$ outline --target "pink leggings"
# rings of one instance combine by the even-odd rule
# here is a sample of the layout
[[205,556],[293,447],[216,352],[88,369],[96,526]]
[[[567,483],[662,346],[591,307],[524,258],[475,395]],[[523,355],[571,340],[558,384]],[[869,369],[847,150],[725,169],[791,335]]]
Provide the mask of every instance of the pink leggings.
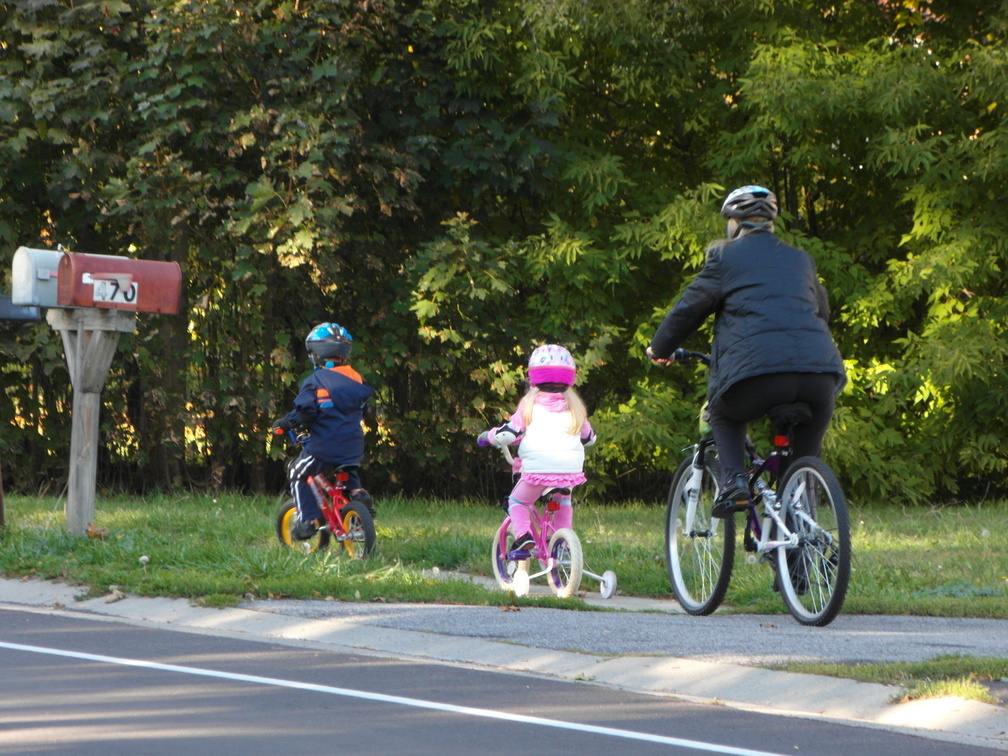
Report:
[[[545,490],[554,486],[537,485],[520,480],[515,486],[510,495],[508,512],[512,522],[513,531],[516,536],[531,532],[531,516],[529,507],[534,504]],[[560,509],[554,514],[553,523],[556,529],[572,527],[573,516],[571,494],[566,494],[560,500]]]

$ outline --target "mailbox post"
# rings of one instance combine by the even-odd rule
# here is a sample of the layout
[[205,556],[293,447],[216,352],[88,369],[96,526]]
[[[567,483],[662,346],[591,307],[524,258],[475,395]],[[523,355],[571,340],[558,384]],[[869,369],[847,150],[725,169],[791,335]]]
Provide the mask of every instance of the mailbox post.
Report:
[[116,350],[120,333],[135,331],[136,314],[115,310],[79,309],[71,310],[51,309],[46,313],[49,324],[61,334],[73,389],[71,442],[66,509],[67,531],[75,535],[82,535],[94,520],[101,393]]
[[14,270],[14,303],[33,304],[49,308],[46,318],[50,325],[61,333],[73,390],[71,444],[66,511],[67,531],[81,536],[94,519],[100,401],[101,394],[121,333],[135,331],[137,312],[177,314],[181,292],[181,269],[177,263],[136,260],[114,256],[33,250],[22,247],[15,253]]

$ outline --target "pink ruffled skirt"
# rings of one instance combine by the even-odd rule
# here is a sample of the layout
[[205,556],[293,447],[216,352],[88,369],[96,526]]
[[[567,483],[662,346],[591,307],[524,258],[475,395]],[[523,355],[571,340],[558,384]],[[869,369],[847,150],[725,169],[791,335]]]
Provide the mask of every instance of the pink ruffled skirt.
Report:
[[587,479],[585,475],[581,472],[575,473],[531,473],[521,472],[521,481],[535,485],[554,487],[572,487],[586,483]]

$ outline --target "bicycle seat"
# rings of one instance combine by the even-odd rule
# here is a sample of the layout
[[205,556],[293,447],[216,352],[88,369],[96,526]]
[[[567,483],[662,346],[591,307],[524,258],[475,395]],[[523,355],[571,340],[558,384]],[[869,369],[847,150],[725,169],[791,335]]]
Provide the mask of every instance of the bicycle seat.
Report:
[[770,408],[766,413],[777,434],[786,432],[796,425],[800,425],[812,421],[812,409],[807,403],[800,402],[778,405]]
[[359,465],[327,465],[318,473],[329,479],[339,473],[347,473],[355,471],[359,468]]

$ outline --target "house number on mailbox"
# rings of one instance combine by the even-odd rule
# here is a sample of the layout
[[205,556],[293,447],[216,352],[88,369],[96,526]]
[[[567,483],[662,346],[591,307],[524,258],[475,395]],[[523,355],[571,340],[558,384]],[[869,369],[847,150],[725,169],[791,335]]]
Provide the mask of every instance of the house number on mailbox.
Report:
[[124,286],[116,279],[95,278],[86,272],[82,277],[82,283],[93,283],[93,301],[98,302],[108,302],[128,304],[133,304],[137,301],[138,283],[132,280],[128,285]]

